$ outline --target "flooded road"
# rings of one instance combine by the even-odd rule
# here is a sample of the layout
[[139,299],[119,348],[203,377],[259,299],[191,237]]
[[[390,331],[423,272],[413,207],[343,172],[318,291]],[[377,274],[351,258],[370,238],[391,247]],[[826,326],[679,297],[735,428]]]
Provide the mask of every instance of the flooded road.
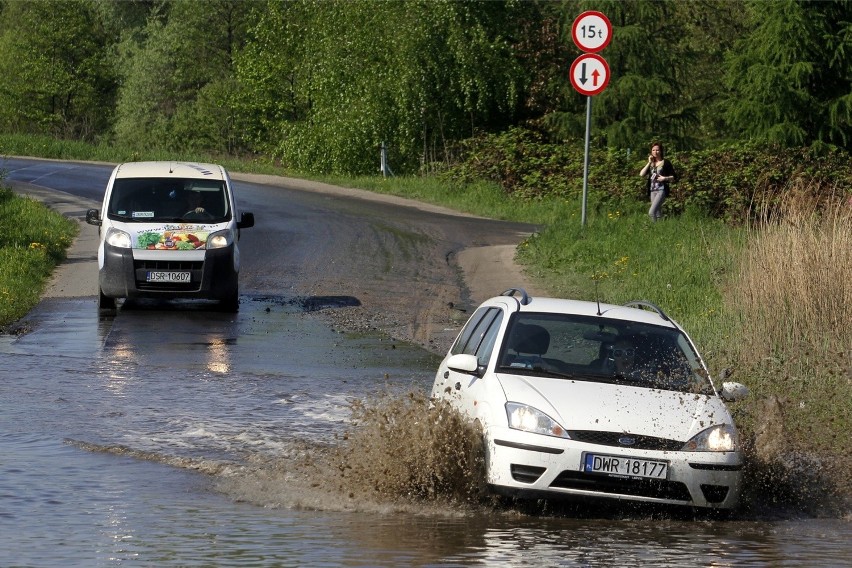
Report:
[[[322,224],[321,198],[292,214],[280,240],[293,255],[281,255],[284,276],[264,266],[262,255],[247,255],[246,279],[239,314],[222,314],[191,302],[127,304],[114,315],[99,316],[93,294],[47,298],[25,319],[27,333],[0,337],[0,566],[66,567],[123,566],[605,566],[617,565],[698,566],[849,566],[852,555],[852,522],[847,518],[803,518],[785,514],[717,521],[678,519],[666,515],[567,510],[551,507],[523,511],[478,499],[368,495],[345,471],[337,449],[353,441],[352,411],[359,404],[379,408],[378,418],[399,421],[399,430],[417,432],[427,411],[421,397],[428,392],[437,363],[436,351],[370,331],[344,334],[329,317],[380,300],[382,291],[400,294],[405,287],[437,285],[415,267],[426,246],[411,240],[409,265],[390,255],[395,270],[369,272],[370,263],[345,262],[354,249],[336,246],[331,223]],[[400,467],[418,468],[418,448],[403,442],[389,458],[356,464],[374,478],[400,474]],[[286,205],[271,202],[271,190],[247,187],[246,200],[286,217]],[[281,228],[260,216],[256,246]],[[384,211],[347,204],[347,215],[384,215]],[[302,266],[292,259],[342,249]],[[365,283],[352,276],[360,265],[374,281]],[[448,335],[458,322],[436,316]],[[400,328],[410,325],[397,313]]]
[[[477,504],[360,500],[333,478],[317,478],[306,484],[300,475],[307,458],[319,459],[349,429],[350,401],[370,399],[386,392],[427,391],[436,357],[419,348],[377,336],[350,336],[331,329],[297,298],[247,298],[237,316],[201,311],[192,306],[138,306],[121,310],[115,318],[99,318],[93,299],[57,299],[41,305],[32,316],[34,332],[19,338],[3,337],[0,343],[4,377],[0,385],[0,552],[3,566],[96,566],[153,564],[163,566],[447,566],[451,565],[606,566],[617,564],[676,566],[848,566],[852,533],[848,519],[697,521],[639,516],[608,517],[535,514]],[[167,335],[168,342],[148,340],[154,335]]]

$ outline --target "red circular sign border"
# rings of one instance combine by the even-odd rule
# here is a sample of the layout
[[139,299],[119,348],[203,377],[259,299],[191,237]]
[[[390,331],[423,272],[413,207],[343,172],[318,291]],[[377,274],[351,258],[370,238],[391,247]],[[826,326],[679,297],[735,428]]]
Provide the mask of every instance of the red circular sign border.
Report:
[[[576,58],[570,67],[569,77],[573,87],[581,94],[588,96],[593,96],[598,94],[604,90],[608,84],[610,79],[610,69],[608,64],[604,58],[594,53],[584,53]],[[583,58],[591,58],[597,60],[602,63],[606,70],[606,76],[602,85],[593,91],[588,91],[577,86],[574,77],[574,70]]]
[[[572,40],[577,47],[586,53],[598,53],[608,46],[612,39],[612,24],[606,15],[598,11],[586,11],[578,15],[575,19],[572,25]],[[580,43],[577,38],[576,32],[578,25],[583,18],[589,16],[598,16],[606,23],[607,29],[607,38],[604,44],[597,48],[593,49],[588,49],[580,45]]]

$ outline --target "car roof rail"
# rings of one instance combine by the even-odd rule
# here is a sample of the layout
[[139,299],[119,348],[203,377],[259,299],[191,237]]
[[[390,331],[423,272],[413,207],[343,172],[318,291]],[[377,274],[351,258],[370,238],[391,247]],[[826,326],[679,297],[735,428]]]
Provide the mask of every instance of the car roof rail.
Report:
[[624,304],[625,307],[630,307],[643,309],[644,308],[649,308],[658,313],[663,320],[667,321],[671,321],[670,319],[664,312],[660,307],[648,301],[642,300],[636,300]]
[[520,305],[528,305],[532,300],[532,299],[523,288],[510,288],[503,292],[500,296],[507,296],[514,297],[516,293],[521,293]]

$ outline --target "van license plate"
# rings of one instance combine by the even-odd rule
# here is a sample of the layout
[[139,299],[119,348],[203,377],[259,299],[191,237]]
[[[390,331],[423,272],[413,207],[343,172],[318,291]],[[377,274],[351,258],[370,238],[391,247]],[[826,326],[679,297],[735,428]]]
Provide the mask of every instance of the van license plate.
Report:
[[590,473],[617,476],[639,477],[657,479],[667,479],[668,463],[664,461],[657,461],[621,456],[615,456],[595,454],[585,454],[583,472]]
[[191,281],[191,273],[187,272],[148,271],[146,281],[151,282],[187,283]]

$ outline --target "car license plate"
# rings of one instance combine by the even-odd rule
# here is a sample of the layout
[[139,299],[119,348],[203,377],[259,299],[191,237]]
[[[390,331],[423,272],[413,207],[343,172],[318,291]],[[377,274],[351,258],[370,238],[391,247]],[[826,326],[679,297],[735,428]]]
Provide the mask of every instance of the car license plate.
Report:
[[589,473],[623,477],[637,477],[657,479],[667,479],[668,463],[664,461],[656,461],[623,456],[617,456],[594,454],[585,454],[583,471]]
[[181,283],[187,283],[191,281],[191,273],[187,271],[183,272],[152,271],[151,271],[147,271],[147,282],[158,282]]

